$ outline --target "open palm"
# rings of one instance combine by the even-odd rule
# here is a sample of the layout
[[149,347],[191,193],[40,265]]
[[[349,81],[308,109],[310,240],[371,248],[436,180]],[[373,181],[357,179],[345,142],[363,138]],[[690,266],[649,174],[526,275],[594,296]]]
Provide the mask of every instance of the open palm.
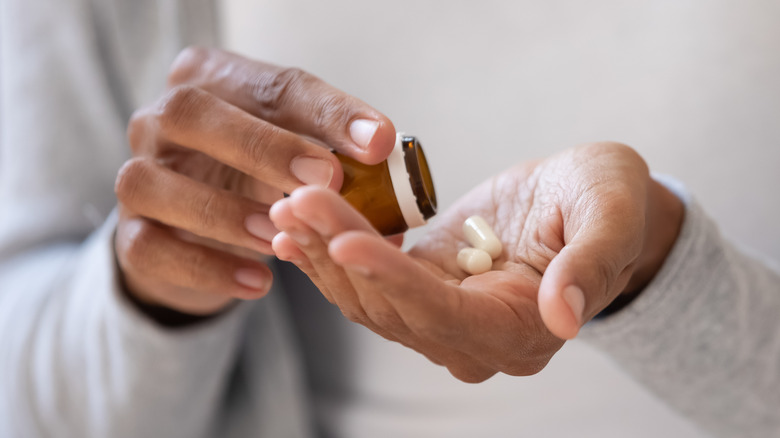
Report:
[[[497,372],[523,376],[540,371],[568,337],[574,337],[582,324],[609,304],[629,283],[641,257],[645,241],[650,180],[646,165],[633,150],[618,144],[595,144],[566,151],[547,160],[521,164],[483,183],[461,199],[431,225],[429,232],[406,254],[379,236],[361,216],[331,191],[309,188],[302,189],[272,207],[271,218],[282,232],[272,243],[279,257],[295,262],[348,318],[426,355],[429,359],[447,367],[454,376],[466,381],[482,381]],[[467,244],[460,229],[465,218],[478,213],[490,223],[505,248],[489,272],[471,277],[457,266],[456,255]]]

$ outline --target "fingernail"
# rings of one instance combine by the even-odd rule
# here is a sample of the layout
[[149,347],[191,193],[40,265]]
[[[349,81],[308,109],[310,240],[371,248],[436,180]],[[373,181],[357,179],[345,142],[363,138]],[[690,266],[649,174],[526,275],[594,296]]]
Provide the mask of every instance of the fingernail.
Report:
[[270,242],[279,231],[273,224],[267,215],[259,214],[252,214],[245,219],[245,226],[248,232],[256,237]]
[[249,288],[259,290],[264,290],[266,286],[267,282],[265,274],[262,272],[254,269],[246,268],[242,268],[237,270],[236,269],[234,276],[237,283]]
[[574,285],[570,285],[563,289],[562,295],[563,299],[567,303],[575,317],[578,326],[581,327],[582,325],[583,314],[585,302],[584,294],[580,288]]
[[367,119],[355,119],[350,125],[350,135],[354,143],[361,149],[366,149],[370,143],[379,126],[379,122]]
[[334,172],[333,165],[328,161],[323,159],[305,156],[300,156],[293,159],[291,163],[291,171],[295,177],[305,184],[310,185],[316,185],[324,187],[329,186]]

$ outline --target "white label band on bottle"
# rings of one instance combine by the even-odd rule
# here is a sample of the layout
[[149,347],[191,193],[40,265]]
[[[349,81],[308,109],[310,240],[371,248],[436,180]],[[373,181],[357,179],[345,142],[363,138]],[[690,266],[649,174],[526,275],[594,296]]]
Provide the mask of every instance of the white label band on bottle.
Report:
[[388,167],[394,191],[401,211],[405,221],[409,228],[417,227],[425,224],[426,221],[418,206],[417,201],[412,189],[410,179],[405,162],[402,141],[405,134],[397,132],[395,146],[387,160]]

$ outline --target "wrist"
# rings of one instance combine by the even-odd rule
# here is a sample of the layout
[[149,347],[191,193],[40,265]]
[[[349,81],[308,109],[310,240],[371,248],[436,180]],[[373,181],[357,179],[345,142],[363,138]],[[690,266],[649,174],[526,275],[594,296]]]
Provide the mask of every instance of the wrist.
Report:
[[652,280],[660,269],[674,245],[680,232],[684,216],[684,206],[681,200],[664,186],[651,178],[648,189],[646,218],[643,248],[636,262],[636,266],[628,283],[623,290],[598,316],[605,317],[620,311],[634,300]]
[[645,230],[643,248],[637,260],[635,269],[626,287],[621,295],[635,297],[650,283],[662,266],[677,240],[683,221],[685,208],[681,200],[662,184],[651,178],[648,187]]
[[203,315],[187,313],[159,304],[146,301],[141,299],[126,288],[122,288],[125,296],[139,312],[163,327],[172,328],[180,328],[190,326],[213,319],[224,312],[226,308],[217,312]]

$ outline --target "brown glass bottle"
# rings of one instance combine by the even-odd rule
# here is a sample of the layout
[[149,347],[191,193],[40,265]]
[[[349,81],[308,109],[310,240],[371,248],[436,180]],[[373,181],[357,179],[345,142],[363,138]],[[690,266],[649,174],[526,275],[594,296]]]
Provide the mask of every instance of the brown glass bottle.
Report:
[[422,225],[436,213],[437,205],[435,190],[429,167],[420,143],[415,137],[397,134],[396,143],[388,159],[376,165],[366,165],[346,156],[336,153],[344,171],[344,180],[340,193],[350,204],[363,214],[382,235],[389,235],[401,233],[411,228]]

